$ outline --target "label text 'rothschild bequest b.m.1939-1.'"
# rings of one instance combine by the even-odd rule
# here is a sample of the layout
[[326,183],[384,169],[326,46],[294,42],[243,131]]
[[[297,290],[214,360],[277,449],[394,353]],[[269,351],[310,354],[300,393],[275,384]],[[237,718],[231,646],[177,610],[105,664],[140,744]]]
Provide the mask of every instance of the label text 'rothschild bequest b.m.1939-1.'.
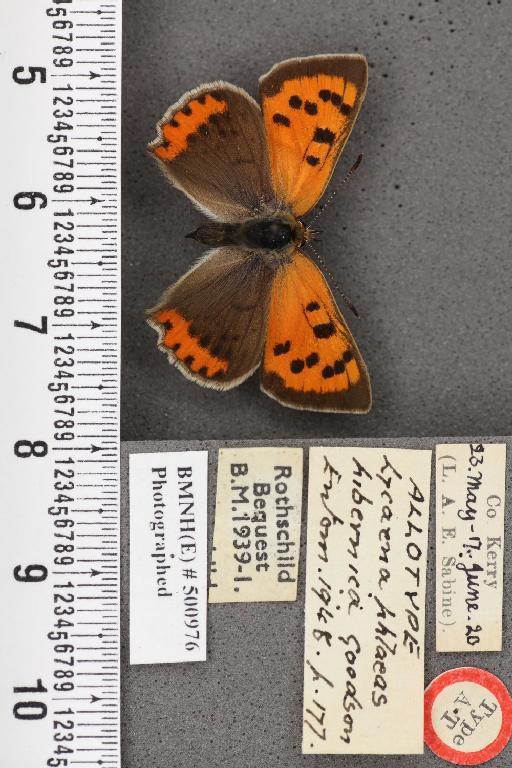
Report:
[[302,448],[261,447],[226,449],[219,450],[215,522],[209,594],[209,601],[213,603],[269,601],[292,601],[296,599],[299,558],[302,491]]
[[303,752],[322,754],[418,754],[423,751],[424,635],[425,590],[428,535],[431,451],[386,448],[314,448],[310,448],[308,503],[305,626]]
[[438,651],[499,651],[502,647],[502,619],[506,446],[502,444],[441,444],[436,446],[436,646]]
[[197,661],[206,660],[207,539],[207,477],[208,455],[206,451],[130,454],[130,662],[134,664]]

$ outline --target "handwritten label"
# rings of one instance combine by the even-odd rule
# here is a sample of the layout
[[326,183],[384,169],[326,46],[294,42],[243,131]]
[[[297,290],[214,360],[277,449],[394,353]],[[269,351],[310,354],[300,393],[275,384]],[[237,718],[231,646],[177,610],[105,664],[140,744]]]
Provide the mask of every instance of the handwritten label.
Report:
[[302,448],[251,448],[221,449],[219,453],[216,509],[209,595],[209,602],[291,601],[296,599],[299,556],[302,489]]
[[303,752],[319,754],[420,754],[423,750],[423,687],[425,580],[428,535],[431,452],[388,448],[311,448],[310,453],[307,541],[304,692]]
[[436,646],[438,651],[499,651],[502,647],[503,564],[506,445],[502,444],[444,444],[436,446]]
[[129,459],[130,527],[130,663],[137,664],[201,661],[206,659],[207,532],[207,479],[208,453],[204,451],[132,454]]

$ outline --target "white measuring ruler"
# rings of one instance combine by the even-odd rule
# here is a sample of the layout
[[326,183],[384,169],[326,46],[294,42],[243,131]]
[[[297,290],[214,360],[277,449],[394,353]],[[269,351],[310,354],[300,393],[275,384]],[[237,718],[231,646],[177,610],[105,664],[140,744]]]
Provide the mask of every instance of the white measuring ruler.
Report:
[[8,768],[29,768],[101,765],[112,768],[120,765],[119,480],[120,250],[120,123],[121,1],[81,0],[2,0],[0,33],[2,105],[1,135],[3,166],[0,179],[2,222],[1,300],[0,305],[2,351],[0,453],[0,573],[3,609],[0,648],[0,711],[1,763]]

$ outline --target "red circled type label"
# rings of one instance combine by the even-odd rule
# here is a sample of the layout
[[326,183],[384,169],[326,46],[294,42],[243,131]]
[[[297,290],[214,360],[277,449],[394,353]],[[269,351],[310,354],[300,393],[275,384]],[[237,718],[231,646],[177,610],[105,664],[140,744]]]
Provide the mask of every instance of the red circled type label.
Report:
[[426,689],[424,701],[425,742],[434,753],[446,761],[459,765],[477,765],[492,759],[504,749],[512,734],[512,699],[506,687],[498,677],[483,669],[472,667],[461,667],[444,672],[433,680]]

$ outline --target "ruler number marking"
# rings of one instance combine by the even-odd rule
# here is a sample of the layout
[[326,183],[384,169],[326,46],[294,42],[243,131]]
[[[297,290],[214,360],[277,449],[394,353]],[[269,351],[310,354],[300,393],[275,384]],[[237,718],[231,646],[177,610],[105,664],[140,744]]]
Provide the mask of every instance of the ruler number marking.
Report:
[[[13,714],[16,719],[25,720],[40,720],[47,716],[47,706],[44,702],[30,701],[18,701],[13,707]],[[13,693],[47,693],[47,688],[42,684],[42,680],[38,678],[35,686],[25,686],[13,687]]]
[[47,329],[48,325],[47,316],[42,316],[40,326],[39,326],[22,321],[16,320],[14,322],[15,327],[27,329],[36,332],[40,334],[47,334]]
[[13,201],[15,207],[20,210],[32,210],[36,206],[36,202],[39,198],[40,203],[38,207],[40,209],[47,207],[47,197],[43,193],[30,191],[31,192],[19,192],[14,196]]
[[28,458],[33,456],[38,458],[45,457],[48,452],[48,446],[46,442],[41,440],[30,441],[30,440],[25,439],[23,440],[18,440],[14,446],[14,454],[19,458]]
[[28,583],[37,583],[46,580],[48,573],[48,569],[43,564],[32,564],[25,566],[17,565],[13,570],[13,574],[16,581]]
[[13,70],[12,75],[14,82],[21,85],[26,85],[33,84],[36,80],[37,76],[39,76],[39,83],[46,83],[46,67],[41,67],[31,66],[27,67],[29,74],[24,76],[25,67],[19,66]]

